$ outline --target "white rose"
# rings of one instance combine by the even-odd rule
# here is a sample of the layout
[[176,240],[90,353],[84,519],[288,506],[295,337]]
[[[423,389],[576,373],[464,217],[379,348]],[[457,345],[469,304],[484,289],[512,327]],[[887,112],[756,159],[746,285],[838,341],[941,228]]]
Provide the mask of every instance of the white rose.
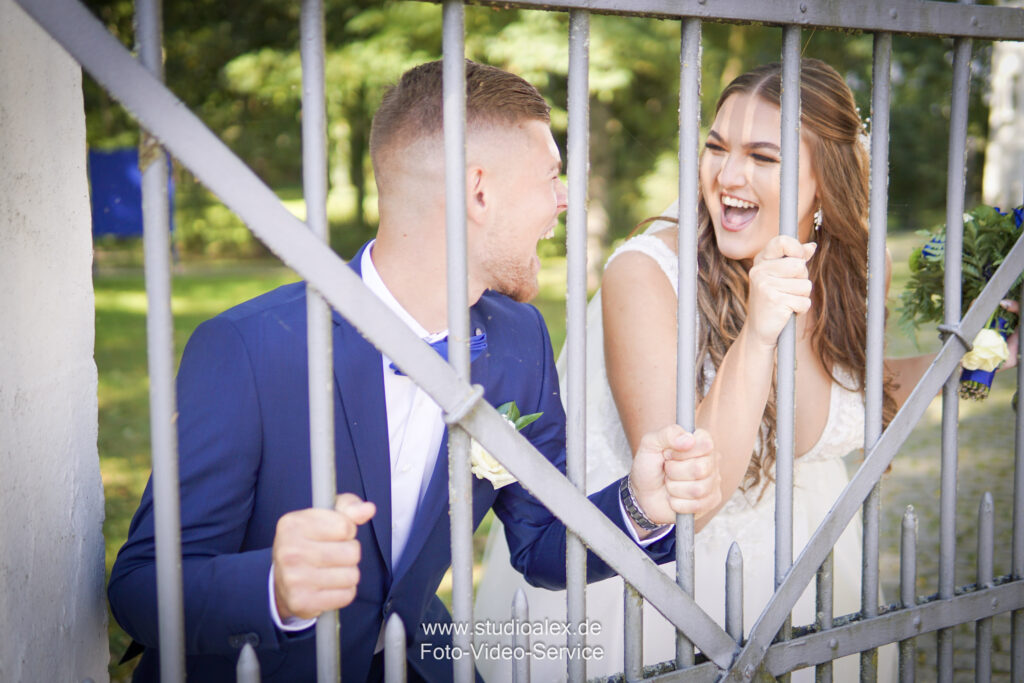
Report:
[[[515,477],[508,472],[478,441],[472,438],[470,452],[471,472],[478,478],[487,480],[491,482],[495,490],[517,481]],[[515,428],[512,422],[505,418],[506,422]]]
[[1009,352],[1007,344],[1000,333],[993,329],[982,329],[975,338],[972,350],[965,354],[960,364],[966,369],[975,370],[994,371],[1000,364],[1008,358]]

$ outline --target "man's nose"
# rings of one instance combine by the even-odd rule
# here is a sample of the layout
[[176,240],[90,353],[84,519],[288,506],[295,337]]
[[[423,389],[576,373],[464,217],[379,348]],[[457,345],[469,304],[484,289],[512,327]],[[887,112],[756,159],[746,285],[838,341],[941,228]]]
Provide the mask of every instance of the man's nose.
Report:
[[557,211],[560,213],[566,210],[568,206],[568,194],[567,187],[560,177],[556,184],[556,199]]

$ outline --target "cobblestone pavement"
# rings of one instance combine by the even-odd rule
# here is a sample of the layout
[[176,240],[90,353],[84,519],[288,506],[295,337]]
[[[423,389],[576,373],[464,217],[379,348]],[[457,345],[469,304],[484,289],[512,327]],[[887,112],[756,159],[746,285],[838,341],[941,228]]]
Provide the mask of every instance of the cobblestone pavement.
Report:
[[[1013,382],[999,379],[988,401],[982,403],[960,401],[960,452],[958,468],[955,577],[957,586],[975,582],[977,577],[977,523],[979,506],[984,492],[991,492],[994,502],[995,557],[993,565],[995,577],[1009,574],[1011,569],[1014,438],[1014,416],[1009,406]],[[886,601],[894,602],[899,596],[899,553],[902,515],[908,505],[912,505],[918,518],[917,591],[919,595],[931,595],[938,591],[941,418],[941,400],[936,399],[895,459],[882,484],[880,559],[880,580]],[[992,681],[1010,682],[1010,618],[1008,612],[993,619]],[[954,628],[954,681],[974,681],[975,628],[973,623]],[[917,637],[917,681],[937,681],[936,634]]]

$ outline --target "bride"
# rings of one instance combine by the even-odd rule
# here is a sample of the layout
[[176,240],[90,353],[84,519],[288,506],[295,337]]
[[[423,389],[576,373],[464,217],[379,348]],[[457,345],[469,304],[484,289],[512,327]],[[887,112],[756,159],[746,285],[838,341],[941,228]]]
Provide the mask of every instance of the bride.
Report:
[[[842,457],[863,446],[867,270],[868,158],[859,138],[863,128],[849,87],[835,70],[819,60],[803,59],[801,73],[801,123],[797,239],[779,236],[780,138],[780,64],[763,65],[737,78],[722,92],[700,161],[697,396],[696,425],[710,432],[720,453],[724,491],[735,491],[695,538],[695,594],[698,605],[720,624],[724,623],[724,570],[729,546],[735,541],[742,551],[745,634],[773,595],[775,421],[774,372],[776,340],[787,321],[796,313],[796,415],[793,507],[795,556],[800,552],[848,481]],[[588,307],[587,490],[596,490],[624,474],[641,434],[676,419],[677,211],[675,205],[643,234],[626,241],[608,260],[601,290]],[[529,587],[511,567],[501,525],[495,521],[488,540],[475,610],[477,620],[507,621],[514,590],[523,586],[529,600],[530,620],[565,620],[565,593]],[[604,653],[588,661],[587,676],[607,675],[623,670],[623,583],[615,578],[587,586],[587,619],[601,624],[601,634],[586,639]],[[850,523],[834,547],[834,615],[859,611],[861,551],[859,516]],[[929,357],[887,361],[883,417],[887,423],[930,362]],[[645,606],[643,636],[645,665],[674,659],[675,630],[657,611]],[[793,611],[794,626],[815,623],[814,585],[806,589]],[[533,680],[565,680],[565,661],[531,661]],[[511,662],[480,659],[477,667],[487,681],[511,680]],[[858,656],[836,662],[835,681],[858,680]],[[889,681],[896,674],[892,646],[882,649],[878,678]],[[813,680],[813,667],[794,672],[793,681]],[[663,567],[674,576],[674,564]]]

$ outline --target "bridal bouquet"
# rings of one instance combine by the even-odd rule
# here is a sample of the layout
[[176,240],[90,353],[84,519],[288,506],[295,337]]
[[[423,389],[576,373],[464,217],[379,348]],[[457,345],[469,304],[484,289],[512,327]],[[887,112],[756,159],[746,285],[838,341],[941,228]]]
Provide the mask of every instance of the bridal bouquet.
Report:
[[[980,205],[964,215],[962,270],[961,316],[967,311],[1021,235],[1024,218],[1024,205],[1005,213],[994,207]],[[909,261],[911,275],[906,288],[901,294],[901,325],[910,332],[923,323],[943,321],[943,297],[945,225],[921,233],[928,237],[927,242],[912,252]],[[961,361],[960,396],[980,400],[987,397],[996,368],[1009,357],[1006,340],[1018,326],[1018,314],[998,309],[974,340],[972,348]],[[1019,299],[1022,278],[1018,277],[1007,296]]]

